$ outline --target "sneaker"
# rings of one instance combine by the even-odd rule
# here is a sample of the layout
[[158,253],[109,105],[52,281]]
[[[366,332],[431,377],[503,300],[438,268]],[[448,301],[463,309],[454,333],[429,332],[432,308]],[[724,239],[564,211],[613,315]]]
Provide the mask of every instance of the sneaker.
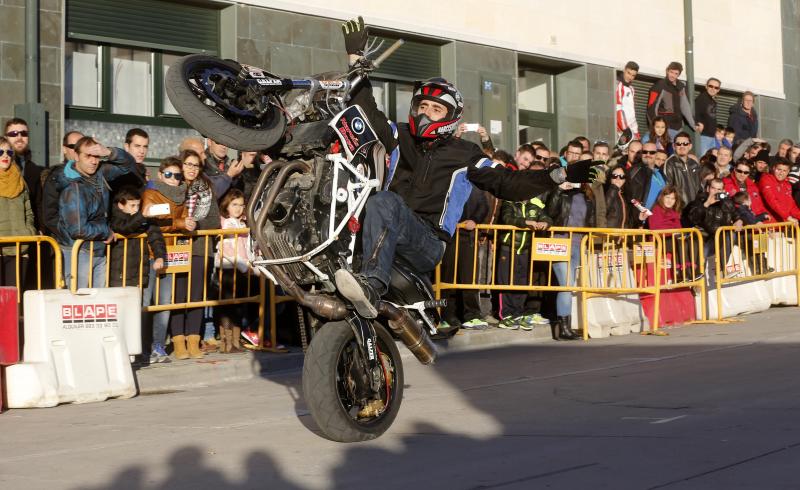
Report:
[[536,314],[528,315],[527,319],[528,317],[532,323],[536,325],[549,325],[550,321],[539,313],[534,313]]
[[259,333],[245,330],[241,330],[241,337],[245,339],[249,343],[254,346],[259,346],[259,339],[258,334]]
[[359,315],[367,319],[377,318],[378,314],[376,305],[380,298],[377,293],[364,276],[355,274],[348,270],[344,269],[338,269],[335,274],[335,279],[336,285],[340,293],[353,304]]
[[150,356],[150,364],[159,363],[170,363],[171,361],[165,350],[164,346],[160,343],[156,343],[153,347]]
[[465,322],[461,324],[464,329],[477,330],[484,330],[488,329],[489,325],[486,321],[476,318]]
[[444,334],[448,334],[459,328],[459,325],[445,321],[441,321],[437,326],[437,333]]
[[510,330],[518,330],[520,327],[517,317],[509,317],[504,319],[498,324],[498,328]]
[[532,319],[528,316],[522,316],[522,315],[516,318],[517,323],[520,329],[526,331],[532,331],[534,324]]

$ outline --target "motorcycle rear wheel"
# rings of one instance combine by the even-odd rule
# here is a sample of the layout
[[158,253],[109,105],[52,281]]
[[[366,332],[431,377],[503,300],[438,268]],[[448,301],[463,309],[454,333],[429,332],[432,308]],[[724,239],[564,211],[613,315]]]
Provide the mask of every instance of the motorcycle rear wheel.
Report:
[[357,414],[365,407],[348,395],[354,380],[349,376],[347,363],[358,350],[354,332],[346,321],[326,323],[313,337],[305,356],[302,381],[305,400],[313,418],[325,437],[338,442],[359,442],[377,438],[390,427],[397,415],[402,401],[404,381],[403,369],[399,351],[395,342],[386,329],[378,323],[374,323],[382,362],[382,381],[381,388],[383,409],[377,416],[361,417]]
[[211,56],[196,54],[179,58],[170,68],[165,79],[165,88],[170,101],[179,113],[189,124],[203,135],[230,148],[242,151],[256,151],[269,148],[279,141],[284,134],[287,122],[279,107],[280,102],[276,95],[271,96],[274,102],[266,117],[249,117],[246,109],[237,107],[217,94],[211,93],[211,87],[202,82],[198,83],[198,78],[212,84],[216,80],[236,78],[241,68],[239,64],[230,60],[224,60]]

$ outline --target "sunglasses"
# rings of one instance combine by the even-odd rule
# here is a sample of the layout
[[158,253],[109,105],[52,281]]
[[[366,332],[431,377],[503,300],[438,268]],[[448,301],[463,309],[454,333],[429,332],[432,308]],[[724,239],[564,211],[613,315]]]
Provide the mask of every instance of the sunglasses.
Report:
[[543,161],[547,158],[545,156],[537,154],[538,155],[534,155],[534,159],[539,161]]
[[63,145],[67,148],[71,150],[75,150],[75,144],[66,144],[68,145]]
[[14,151],[10,149],[4,150],[5,149],[0,149],[0,157],[1,157],[5,154],[9,155],[8,156],[13,158],[14,155]]
[[623,180],[625,179],[625,175],[617,174],[612,174],[612,179],[616,179]]
[[163,172],[164,177],[168,179],[170,178],[174,178],[178,180],[182,180],[183,176],[184,175],[180,172],[174,172],[167,171]]
[[29,133],[26,129],[22,131],[10,131],[6,133],[7,138],[8,137],[18,137],[16,136],[28,137]]
[[690,142],[675,142],[674,145],[677,146],[687,146],[691,144]]
[[707,88],[715,90],[720,90],[721,86],[719,86],[707,85]]
[[751,172],[749,170],[745,170],[735,169],[735,172],[744,175],[750,175]]
[[643,149],[642,154],[647,155],[654,155],[658,152],[656,151],[644,151]]

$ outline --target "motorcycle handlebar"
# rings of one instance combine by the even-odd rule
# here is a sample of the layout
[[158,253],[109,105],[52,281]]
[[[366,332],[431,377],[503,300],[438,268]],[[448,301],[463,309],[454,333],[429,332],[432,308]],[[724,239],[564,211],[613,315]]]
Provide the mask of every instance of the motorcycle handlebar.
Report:
[[[387,49],[377,58],[372,62],[372,69],[376,69],[390,56],[406,42],[402,39],[398,39]],[[351,80],[350,85],[348,92],[352,93],[352,92],[361,82],[364,78],[364,74],[360,74]]]

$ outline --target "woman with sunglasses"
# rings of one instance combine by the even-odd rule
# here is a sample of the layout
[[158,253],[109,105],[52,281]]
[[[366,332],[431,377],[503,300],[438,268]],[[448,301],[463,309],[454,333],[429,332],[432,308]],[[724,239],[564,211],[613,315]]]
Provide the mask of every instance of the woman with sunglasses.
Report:
[[631,228],[631,216],[634,214],[624,195],[623,189],[625,185],[627,177],[627,173],[623,167],[615,167],[610,170],[607,178],[608,186],[605,192],[606,227],[611,228]]
[[725,190],[730,196],[734,196],[738,192],[742,191],[747,192],[751,200],[751,209],[756,216],[762,213],[766,213],[768,217],[765,221],[766,223],[775,222],[774,217],[770,214],[765,206],[758,187],[751,177],[752,173],[752,169],[745,160],[739,160],[735,165],[732,173],[723,180],[725,186]]
[[[188,217],[185,205],[186,189],[181,169],[182,161],[175,157],[166,157],[160,164],[157,180],[151,180],[142,195],[142,203],[143,215],[158,225],[163,233],[181,233],[193,231],[196,227],[194,219]],[[166,333],[171,311],[160,311],[153,315],[153,341],[151,361],[163,362],[167,359],[163,346],[166,339]],[[155,291],[156,283],[158,287],[157,305],[172,304],[172,287],[174,274],[164,274],[156,278],[157,272],[151,268],[147,291]],[[187,359],[188,355],[184,333],[173,333],[172,341],[175,357],[179,359]],[[165,237],[166,246],[175,245],[176,241],[174,237]]]
[[[186,206],[188,218],[196,223],[195,231],[220,229],[220,212],[212,182],[202,174],[203,163],[199,155],[192,150],[184,150],[179,156],[182,163],[181,169],[186,185]],[[213,265],[211,260],[216,249],[213,236],[192,237],[191,244],[192,253],[190,273],[175,274],[175,302],[198,302],[203,300]],[[200,347],[200,334],[204,318],[204,307],[194,307],[173,311],[170,320],[170,326],[174,339],[176,335],[185,337],[189,358],[203,358],[203,352]],[[214,338],[213,332],[206,332],[208,341]],[[210,343],[207,341],[206,350],[210,352]]]
[[[28,190],[19,167],[14,161],[15,153],[9,141],[4,137],[0,137],[0,236],[30,236],[36,234],[33,211]],[[19,268],[20,278],[16,274],[16,258],[17,251],[16,246],[10,246],[2,247],[2,266],[0,270],[0,284],[4,286],[16,286],[20,295],[24,282],[24,273],[27,268],[27,259],[28,245],[21,245],[19,251],[21,255]]]

